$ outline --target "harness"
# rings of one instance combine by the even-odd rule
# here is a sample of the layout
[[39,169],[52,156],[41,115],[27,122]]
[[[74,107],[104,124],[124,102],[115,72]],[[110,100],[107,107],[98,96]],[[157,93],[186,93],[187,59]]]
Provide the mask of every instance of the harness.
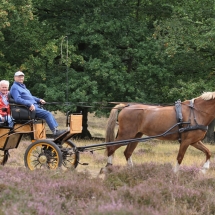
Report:
[[[190,100],[190,104],[189,105],[190,109],[190,113],[188,122],[183,122],[183,118],[181,105],[181,101],[180,99],[176,101],[175,104],[176,117],[177,121],[179,124],[179,138],[178,140],[180,144],[181,142],[181,133],[184,132],[195,130],[201,130],[206,131],[208,130],[208,126],[200,125],[197,122],[194,110],[194,99]],[[195,123],[194,125],[191,125],[191,121],[192,115]],[[189,125],[187,127],[183,127],[183,123],[184,125],[185,123]]]

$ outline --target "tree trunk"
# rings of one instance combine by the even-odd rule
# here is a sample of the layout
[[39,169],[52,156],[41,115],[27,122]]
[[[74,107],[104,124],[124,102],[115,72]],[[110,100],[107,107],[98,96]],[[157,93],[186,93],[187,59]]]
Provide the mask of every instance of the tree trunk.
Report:
[[203,141],[206,143],[209,143],[214,144],[215,142],[214,128],[215,124],[215,119],[209,124],[208,129],[208,130],[205,137]]
[[86,139],[92,139],[92,137],[88,129],[88,123],[87,125],[88,117],[88,107],[85,107],[77,106],[76,112],[78,113],[82,113],[83,116],[82,125],[83,126],[82,133],[76,135],[77,138]]

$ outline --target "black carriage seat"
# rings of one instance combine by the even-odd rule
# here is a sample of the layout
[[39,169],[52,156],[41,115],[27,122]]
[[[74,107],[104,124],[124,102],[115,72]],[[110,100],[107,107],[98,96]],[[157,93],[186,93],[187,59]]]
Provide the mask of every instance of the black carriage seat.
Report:
[[11,111],[11,115],[13,119],[14,119],[16,123],[24,123],[29,120],[35,119],[36,117],[35,118],[36,112],[34,111],[30,111],[28,107],[24,105],[18,104],[17,104],[10,94],[9,92],[8,95],[8,99]]
[[[31,138],[32,140],[41,139],[46,139],[45,124],[43,119],[36,118],[36,113],[35,111],[31,111],[30,112],[29,107],[25,106],[26,105],[17,104],[10,94],[8,94],[8,99],[11,111],[11,115],[14,121],[14,124],[13,131],[17,132],[26,133],[30,133]],[[32,122],[33,119],[33,124]]]

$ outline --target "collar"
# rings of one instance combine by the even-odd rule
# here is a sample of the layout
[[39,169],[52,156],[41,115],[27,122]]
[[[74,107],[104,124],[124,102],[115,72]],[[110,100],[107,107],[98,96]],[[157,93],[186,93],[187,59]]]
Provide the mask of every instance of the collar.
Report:
[[21,87],[24,88],[26,88],[25,84],[22,84],[18,82],[14,82],[14,84],[16,84]]

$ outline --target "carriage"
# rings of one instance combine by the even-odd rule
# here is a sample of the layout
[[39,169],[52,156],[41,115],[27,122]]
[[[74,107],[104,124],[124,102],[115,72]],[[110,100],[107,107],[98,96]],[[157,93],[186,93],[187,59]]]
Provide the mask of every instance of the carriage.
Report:
[[24,135],[28,135],[31,140],[31,144],[27,148],[24,155],[24,162],[26,167],[32,170],[40,168],[41,169],[46,168],[51,169],[55,169],[63,165],[66,168],[75,168],[78,164],[79,154],[74,152],[74,143],[70,140],[74,135],[82,132],[82,114],[67,112],[66,117],[66,121],[67,131],[54,139],[47,139],[47,136],[45,128],[45,121],[42,119],[35,118],[35,114],[32,113],[26,106],[17,104],[9,97],[9,102],[11,110],[11,115],[14,120],[14,126],[9,128],[7,121],[0,123],[0,149],[3,153],[0,158],[0,161],[2,165],[6,164],[9,156],[9,150],[13,149],[18,147],[23,136]]

